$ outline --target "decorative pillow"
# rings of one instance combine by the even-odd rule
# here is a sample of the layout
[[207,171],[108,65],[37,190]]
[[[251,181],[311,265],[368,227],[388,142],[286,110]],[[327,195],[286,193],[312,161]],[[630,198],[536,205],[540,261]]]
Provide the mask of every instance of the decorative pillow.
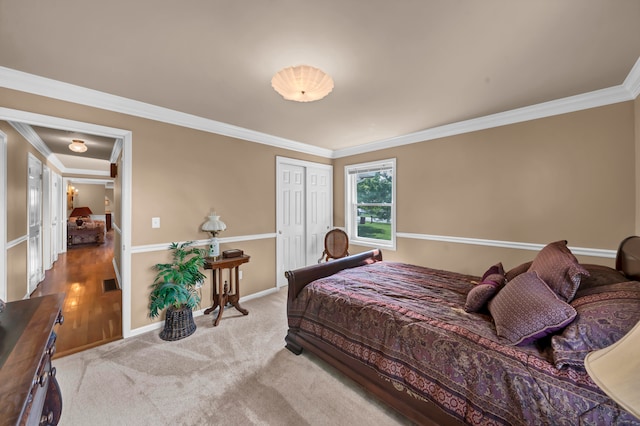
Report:
[[517,276],[528,271],[533,261],[529,261],[515,267],[506,272],[505,276],[507,281],[511,281],[512,280]]
[[464,308],[465,312],[479,312],[493,296],[497,293],[499,286],[496,282],[484,282],[477,285],[469,291]]
[[464,308],[466,312],[479,312],[485,305],[491,297],[495,295],[501,285],[505,283],[504,269],[502,263],[499,262],[488,269],[483,275],[480,282],[475,287],[471,289],[467,295],[466,303]]
[[564,301],[569,302],[573,299],[583,276],[589,276],[589,272],[580,265],[575,257],[567,247],[567,241],[561,240],[549,244],[542,249],[534,259],[529,270],[537,272],[539,277]]
[[488,276],[492,275],[499,274],[503,276],[505,274],[503,266],[501,262],[498,263],[490,267],[483,275],[480,282],[484,282],[487,278]]
[[577,316],[575,321],[566,327],[562,333],[551,338],[551,345],[554,362],[556,367],[572,366],[584,369],[584,359],[590,351],[601,349],[611,345],[617,341],[630,331],[640,319],[640,282],[633,281],[596,287],[586,290],[589,294],[574,300],[571,304],[577,311]]
[[622,272],[621,272],[609,267],[603,265],[587,264],[581,264],[590,274],[588,277],[582,277],[580,285],[576,293],[576,298],[581,297],[585,291],[591,288],[611,284],[630,281]]
[[530,343],[553,332],[561,329],[571,322],[576,317],[576,310],[570,305],[560,299],[538,275],[534,270],[519,275],[501,289],[487,305],[494,320],[497,334],[515,345],[522,345]]

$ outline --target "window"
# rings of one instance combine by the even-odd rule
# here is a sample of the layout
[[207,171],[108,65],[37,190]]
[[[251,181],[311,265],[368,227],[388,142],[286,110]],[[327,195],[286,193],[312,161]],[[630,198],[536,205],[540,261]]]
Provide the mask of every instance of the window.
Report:
[[352,243],[369,246],[395,249],[395,174],[396,162],[394,158],[375,162],[345,166],[345,216],[346,230]]

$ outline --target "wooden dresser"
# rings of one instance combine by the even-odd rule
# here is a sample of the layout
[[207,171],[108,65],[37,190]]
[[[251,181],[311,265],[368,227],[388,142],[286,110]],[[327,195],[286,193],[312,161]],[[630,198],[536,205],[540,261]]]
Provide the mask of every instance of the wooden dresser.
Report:
[[53,331],[54,326],[63,322],[61,311],[65,294],[55,294],[7,303],[4,311],[0,313],[0,425],[54,425],[58,423],[62,407],[62,399],[59,387],[55,376],[56,370],[51,364],[51,358],[55,351],[55,343],[56,335]]

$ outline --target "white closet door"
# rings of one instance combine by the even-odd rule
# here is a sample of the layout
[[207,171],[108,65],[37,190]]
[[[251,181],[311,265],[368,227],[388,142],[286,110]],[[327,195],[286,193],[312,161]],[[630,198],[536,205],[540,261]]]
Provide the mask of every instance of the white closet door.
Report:
[[332,219],[332,170],[325,168],[318,168],[310,166],[307,169],[306,175],[307,179],[307,230],[306,234],[307,240],[307,254],[306,265],[310,265],[316,263],[321,256],[324,249],[324,235],[331,229]]
[[332,221],[332,166],[297,160],[278,157],[276,166],[277,182],[276,211],[277,221],[277,254],[276,282],[278,287],[287,285],[287,281],[284,272],[316,263],[320,257],[324,248],[324,236],[331,227]]
[[278,175],[280,186],[278,208],[278,224],[277,228],[278,259],[279,265],[277,269],[278,279],[278,285],[286,284],[283,272],[305,266],[306,262],[305,213],[305,167],[288,164],[280,164]]

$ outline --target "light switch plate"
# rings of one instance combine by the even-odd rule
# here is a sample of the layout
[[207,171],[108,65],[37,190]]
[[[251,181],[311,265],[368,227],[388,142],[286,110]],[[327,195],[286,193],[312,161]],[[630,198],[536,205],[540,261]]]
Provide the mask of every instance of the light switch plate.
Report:
[[158,217],[153,217],[152,220],[152,228],[160,228],[160,218]]

